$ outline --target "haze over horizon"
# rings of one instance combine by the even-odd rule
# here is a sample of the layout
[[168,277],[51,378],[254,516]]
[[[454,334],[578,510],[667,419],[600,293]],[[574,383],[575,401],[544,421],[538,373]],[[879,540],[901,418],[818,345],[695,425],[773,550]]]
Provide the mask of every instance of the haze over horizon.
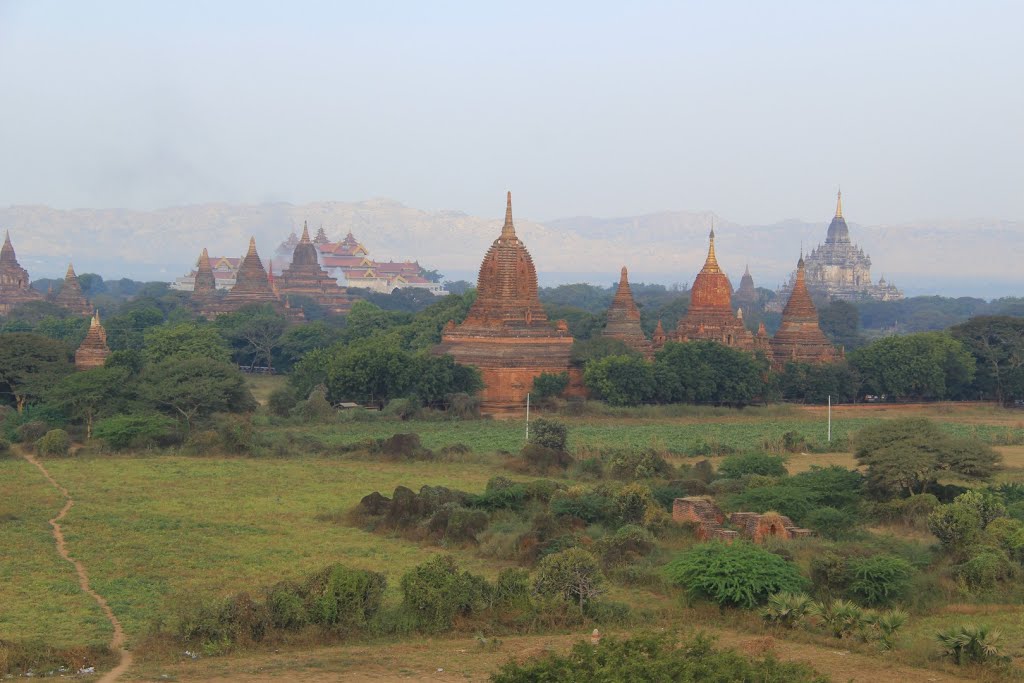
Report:
[[453,209],[485,217],[494,212],[495,196],[512,187],[521,213],[544,220],[567,216],[627,216],[668,210],[713,211],[742,224],[763,224],[791,218],[819,222],[841,184],[864,225],[979,218],[1024,219],[1024,128],[1024,49],[1017,37],[1024,6],[1011,2],[815,3],[563,3],[489,7],[472,3],[357,5],[326,3],[71,3],[0,0],[0,82],[8,105],[0,109],[0,134],[8,163],[0,166],[0,205],[148,209],[204,203],[304,202],[392,197],[426,210]]

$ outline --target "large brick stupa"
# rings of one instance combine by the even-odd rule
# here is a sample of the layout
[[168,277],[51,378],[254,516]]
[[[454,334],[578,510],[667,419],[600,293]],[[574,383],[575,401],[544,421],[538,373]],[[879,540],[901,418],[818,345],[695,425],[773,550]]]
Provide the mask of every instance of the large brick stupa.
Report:
[[621,270],[619,285],[607,313],[607,320],[602,336],[622,341],[630,348],[649,358],[653,355],[651,342],[644,334],[641,328],[641,315],[633,297],[628,278],[628,269],[624,265]]
[[310,298],[329,312],[338,315],[345,315],[351,310],[351,301],[347,295],[346,290],[340,287],[337,280],[329,275],[320,264],[316,246],[310,238],[307,227],[304,223],[302,236],[294,248],[290,265],[281,273],[276,282],[278,293],[283,296],[301,296]]
[[443,333],[441,344],[434,350],[438,353],[449,353],[461,364],[475,366],[480,370],[485,387],[481,395],[483,411],[491,413],[524,409],[527,395],[532,389],[533,380],[542,373],[563,373],[569,370],[572,338],[564,321],[553,323],[549,320],[539,300],[537,274],[531,255],[516,234],[512,218],[511,193],[508,193],[505,221],[500,234],[486,253],[479,271],[476,299],[463,323],[449,322]]
[[773,361],[776,367],[783,367],[787,362],[820,363],[831,362],[837,358],[837,350],[820,329],[818,315],[806,285],[805,262],[802,254],[798,262],[795,280],[790,297],[783,311],[780,326],[771,341]]
[[92,314],[93,308],[89,303],[84,294],[72,264],[69,264],[63,285],[60,290],[53,298],[53,303],[64,308],[74,314],[83,316]]

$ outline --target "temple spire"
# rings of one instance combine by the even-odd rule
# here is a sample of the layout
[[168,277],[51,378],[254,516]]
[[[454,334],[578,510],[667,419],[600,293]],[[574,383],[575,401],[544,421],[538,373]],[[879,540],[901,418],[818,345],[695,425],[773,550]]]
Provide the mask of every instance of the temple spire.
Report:
[[842,205],[842,198],[841,187],[837,193],[837,206],[835,216],[837,218],[843,218]]
[[513,222],[512,213],[512,207],[511,192],[507,191],[507,203],[505,221],[502,229],[501,238],[504,239],[515,239],[516,235]]
[[719,272],[720,268],[716,256],[714,243],[715,237],[713,224],[709,236],[709,248],[707,258],[703,270],[705,272]]
[[248,248],[247,257],[252,256],[257,256],[256,245],[254,235],[250,239],[249,247]]
[[308,226],[306,221],[304,221],[303,231],[301,236],[300,241],[304,243],[307,243],[311,241],[309,235],[308,230]]
[[70,262],[67,269],[65,278],[68,279],[77,278],[75,271],[73,267],[73,262],[68,261]]
[[620,278],[620,285],[628,285],[628,274],[627,267],[623,266],[621,269]]

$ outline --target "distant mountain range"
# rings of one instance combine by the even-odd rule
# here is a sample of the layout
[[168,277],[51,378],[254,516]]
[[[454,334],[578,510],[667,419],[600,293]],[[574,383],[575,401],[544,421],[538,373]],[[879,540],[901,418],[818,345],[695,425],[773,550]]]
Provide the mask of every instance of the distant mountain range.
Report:
[[[0,229],[9,229],[20,260],[34,278],[61,276],[72,258],[78,272],[96,272],[107,278],[128,277],[145,280],[172,280],[190,269],[204,246],[214,255],[241,256],[254,234],[261,254],[267,259],[292,230],[300,231],[305,220],[313,231],[321,226],[334,239],[351,230],[377,260],[415,259],[453,279],[473,279],[483,253],[499,232],[503,217],[482,218],[455,211],[422,211],[385,198],[359,202],[278,203],[255,205],[204,204],[151,211],[116,209],[57,210],[42,206],[14,206],[0,210]],[[614,218],[574,217],[539,222],[516,216],[517,231],[533,255],[543,285],[582,281],[604,284],[615,283],[620,266],[627,265],[634,281],[688,284],[704,262],[709,228],[714,221],[718,259],[736,285],[748,263],[757,285],[774,289],[794,268],[801,246],[807,251],[823,241],[830,215],[815,224],[791,219],[767,225],[739,225],[708,212],[665,211],[646,215]],[[962,221],[926,221],[885,226],[863,226],[850,221],[851,236],[871,257],[873,279],[884,275],[911,295],[932,294],[992,297],[1024,294],[1024,278],[1020,276],[1019,254],[1024,253],[1024,222],[990,219]]]

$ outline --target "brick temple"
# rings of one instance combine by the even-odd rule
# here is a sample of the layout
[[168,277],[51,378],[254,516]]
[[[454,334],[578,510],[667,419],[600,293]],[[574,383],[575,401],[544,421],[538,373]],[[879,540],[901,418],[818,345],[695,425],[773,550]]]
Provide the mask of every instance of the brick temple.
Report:
[[647,359],[653,357],[653,351],[651,342],[644,334],[641,327],[641,315],[633,297],[628,278],[627,268],[623,266],[621,270],[619,284],[612,302],[607,312],[607,321],[601,336],[621,340],[631,349],[643,354]]
[[86,370],[99,367],[103,367],[107,358],[111,352],[107,344],[107,338],[105,330],[101,325],[98,310],[92,317],[87,335],[75,353],[75,366],[77,370]]
[[19,264],[8,231],[0,252],[0,315],[7,315],[16,306],[33,301],[43,300],[44,296],[30,286],[30,280],[28,272]]
[[537,274],[531,255],[516,234],[512,216],[511,193],[508,192],[505,221],[500,234],[486,253],[479,271],[476,298],[464,322],[458,325],[451,321],[445,327],[440,345],[435,348],[435,353],[449,353],[461,364],[475,366],[480,370],[485,387],[481,393],[483,411],[491,413],[523,410],[534,379],[542,373],[562,373],[570,370],[570,352],[573,340],[564,321],[553,323],[549,320],[538,298]]
[[69,264],[62,287],[52,300],[54,304],[62,307],[76,315],[84,316],[92,314],[93,308],[87,300],[82,290],[72,264]]
[[351,309],[351,301],[343,288],[339,287],[338,281],[330,275],[320,264],[316,246],[309,237],[308,228],[304,223],[302,235],[294,248],[290,263],[276,279],[277,292],[283,296],[301,296],[310,298],[330,313],[345,316]]
[[833,362],[840,354],[820,329],[818,315],[806,285],[805,277],[805,261],[802,254],[797,265],[796,275],[791,294],[783,311],[781,324],[771,341],[773,364],[778,368],[784,367],[787,362],[818,363]]

